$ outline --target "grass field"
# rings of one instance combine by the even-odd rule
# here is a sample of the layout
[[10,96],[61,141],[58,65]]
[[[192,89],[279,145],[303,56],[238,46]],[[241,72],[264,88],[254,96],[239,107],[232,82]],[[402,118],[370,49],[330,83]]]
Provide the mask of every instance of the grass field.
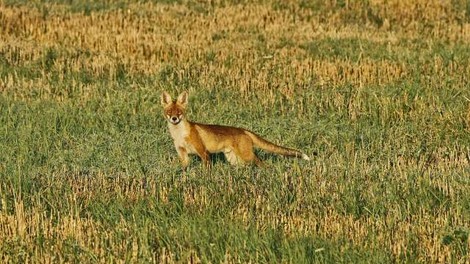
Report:
[[[325,1],[238,0],[216,1],[171,0],[157,1],[34,1],[0,0],[0,263],[248,263],[470,263],[470,2],[463,0],[401,0]],[[211,173],[205,171],[196,157],[187,172],[183,174],[163,116],[159,98],[163,89],[175,94],[187,89],[190,93],[189,118],[198,122],[242,126],[274,142],[303,150],[314,158],[310,162],[257,153],[269,167],[232,167],[216,155]]]

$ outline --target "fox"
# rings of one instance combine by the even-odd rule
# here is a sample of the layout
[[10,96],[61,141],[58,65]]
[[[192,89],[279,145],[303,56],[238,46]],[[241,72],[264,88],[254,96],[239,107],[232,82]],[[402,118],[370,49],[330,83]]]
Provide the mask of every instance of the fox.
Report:
[[161,96],[161,102],[163,109],[164,116],[167,121],[170,134],[173,141],[184,171],[190,163],[189,154],[196,154],[202,161],[205,166],[210,168],[210,154],[217,153],[223,153],[226,159],[231,165],[250,164],[254,164],[260,167],[264,166],[263,162],[258,158],[253,149],[258,148],[273,153],[291,157],[301,158],[305,160],[310,160],[309,156],[298,150],[280,146],[273,143],[248,130],[236,127],[210,124],[203,124],[189,121],[186,117],[186,109],[188,105],[188,92],[185,91],[179,94],[176,100],[173,100],[169,93],[164,91]]

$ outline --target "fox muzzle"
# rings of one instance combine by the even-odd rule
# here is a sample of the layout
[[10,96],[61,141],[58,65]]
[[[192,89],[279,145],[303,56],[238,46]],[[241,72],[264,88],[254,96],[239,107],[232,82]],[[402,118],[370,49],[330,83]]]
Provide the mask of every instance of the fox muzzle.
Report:
[[182,117],[174,116],[168,116],[167,120],[168,118],[168,120],[171,124],[176,125],[180,123],[182,119]]

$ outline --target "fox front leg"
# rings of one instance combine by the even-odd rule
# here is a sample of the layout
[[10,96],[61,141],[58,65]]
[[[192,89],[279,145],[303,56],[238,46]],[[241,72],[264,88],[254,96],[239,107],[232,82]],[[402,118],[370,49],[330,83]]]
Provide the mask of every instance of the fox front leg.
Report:
[[182,168],[184,172],[189,165],[190,161],[188,153],[186,149],[182,147],[178,147],[177,149],[178,155],[182,164]]

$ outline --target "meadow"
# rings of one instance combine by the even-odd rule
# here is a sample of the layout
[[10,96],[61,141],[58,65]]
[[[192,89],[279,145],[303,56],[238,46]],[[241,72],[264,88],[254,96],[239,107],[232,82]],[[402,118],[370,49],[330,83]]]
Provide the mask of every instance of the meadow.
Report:
[[[0,263],[470,263],[470,2],[463,0],[382,0],[340,1],[222,0],[102,1],[68,0],[41,1],[1,0],[0,5]],[[183,173],[160,106],[160,95],[165,89],[174,95],[186,89],[190,93],[188,114],[190,120],[245,127],[272,141],[304,151],[312,157],[311,161],[284,158],[259,151],[258,155],[268,167],[230,166],[221,156],[215,156],[209,173],[195,156],[187,172]]]

